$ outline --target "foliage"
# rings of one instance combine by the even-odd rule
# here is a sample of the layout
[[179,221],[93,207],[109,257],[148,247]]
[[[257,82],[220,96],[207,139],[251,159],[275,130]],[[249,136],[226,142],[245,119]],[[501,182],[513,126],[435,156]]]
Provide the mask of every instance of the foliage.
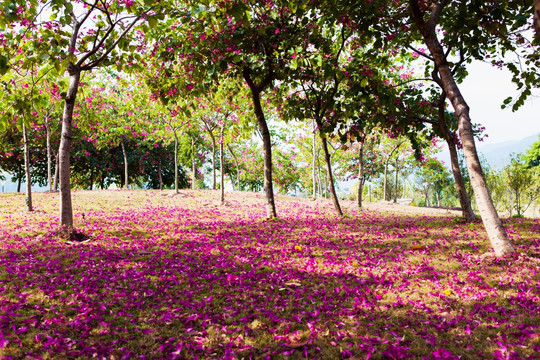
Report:
[[504,168],[503,172],[503,176],[506,185],[509,190],[512,207],[517,216],[522,216],[527,209],[540,195],[540,171],[539,167],[529,168],[523,163],[519,157],[513,157],[509,165]]

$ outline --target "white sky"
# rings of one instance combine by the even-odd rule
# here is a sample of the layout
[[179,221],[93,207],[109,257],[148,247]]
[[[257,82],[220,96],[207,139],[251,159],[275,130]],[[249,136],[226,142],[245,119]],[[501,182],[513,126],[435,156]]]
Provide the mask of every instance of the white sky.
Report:
[[475,62],[467,66],[469,74],[463,83],[459,86],[467,103],[469,104],[472,121],[484,125],[488,136],[482,143],[491,144],[514,140],[519,140],[540,132],[540,89],[535,89],[527,102],[516,112],[508,108],[504,110],[500,107],[506,97],[518,95],[515,84],[511,83],[511,74],[505,70],[500,70],[488,64],[480,62]]

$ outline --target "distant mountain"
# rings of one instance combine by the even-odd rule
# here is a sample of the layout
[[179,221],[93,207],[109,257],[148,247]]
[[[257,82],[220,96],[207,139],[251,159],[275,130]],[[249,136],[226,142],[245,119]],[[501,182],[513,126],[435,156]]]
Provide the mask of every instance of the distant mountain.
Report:
[[[488,144],[476,143],[481,157],[484,157],[489,164],[494,169],[501,169],[510,162],[510,155],[513,153],[518,154],[523,153],[535,142],[539,140],[540,132],[520,140],[509,141],[493,144]],[[436,155],[439,160],[443,161],[448,168],[450,167],[450,157],[447,148],[443,148],[441,152]]]

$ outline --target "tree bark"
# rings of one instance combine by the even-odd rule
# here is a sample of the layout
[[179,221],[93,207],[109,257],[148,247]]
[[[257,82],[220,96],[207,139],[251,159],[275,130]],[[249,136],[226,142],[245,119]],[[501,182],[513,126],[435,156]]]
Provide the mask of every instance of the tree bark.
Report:
[[445,112],[444,110],[445,106],[446,94],[443,92],[438,102],[438,121],[441,132],[448,146],[450,157],[452,171],[458,193],[458,196],[462,210],[462,216],[469,222],[475,220],[475,215],[472,209],[470,199],[468,195],[463,177],[459,166],[459,162],[456,145],[454,139],[447,126],[445,119]]
[[59,172],[59,155],[58,152],[55,156],[55,171],[53,185],[53,189],[54,191],[58,191]]
[[196,171],[195,144],[194,138],[193,137],[191,138],[192,144],[192,190],[195,190],[196,188]]
[[53,187],[52,181],[52,157],[51,136],[49,120],[47,116],[46,116],[44,120],[44,122],[46,130],[46,140],[47,162],[47,182],[49,189],[49,191],[52,191]]
[[[179,194],[179,186],[178,165],[178,144],[179,142],[176,130],[174,130],[174,136],[175,140],[174,145],[174,162],[175,190],[175,194]],[[195,175],[195,172],[193,172],[193,175]]]
[[362,140],[359,144],[359,170],[358,179],[359,179],[357,191],[358,192],[357,197],[357,204],[359,209],[363,208],[362,207],[363,194],[364,176],[364,158],[363,160],[364,153],[363,151],[364,147],[364,143]]
[[222,204],[225,202],[224,183],[224,143],[223,145],[224,139],[224,126],[222,123],[220,130],[220,201]]
[[27,128],[23,120],[22,129],[23,133],[24,151],[25,174],[26,178],[26,199],[25,197],[27,211],[29,212],[33,211],[32,201],[32,197],[31,182],[32,184],[30,173],[30,152],[28,134]]
[[217,189],[216,170],[216,142],[215,137],[213,133],[210,129],[207,129],[209,134],[210,134],[212,145],[212,180],[212,189],[215,190]]
[[397,203],[398,189],[398,179],[399,169],[398,164],[399,156],[397,156],[395,162],[395,189],[393,202],[396,203]]
[[[343,215],[335,189],[332,170],[331,167],[331,162],[326,136],[321,130],[319,130],[319,134],[321,139],[325,160],[327,171],[327,179],[331,197],[335,210],[339,216],[343,216]],[[318,124],[319,129],[323,128]]]
[[514,247],[510,241],[494,206],[486,184],[474,141],[474,135],[469,114],[469,108],[458,87],[451,70],[445,53],[436,35],[436,26],[441,12],[446,2],[439,3],[434,6],[428,23],[424,22],[423,14],[417,0],[409,0],[410,7],[412,12],[414,21],[419,29],[438,69],[444,90],[454,109],[458,120],[458,129],[464,152],[467,166],[480,214],[492,246],[497,256],[503,256],[515,252]]
[[71,196],[70,181],[70,153],[72,134],[72,121],[75,102],[80,80],[80,70],[71,66],[69,67],[70,79],[68,90],[65,99],[62,121],[62,129],[59,150],[59,172],[60,194],[60,225],[69,229],[73,229],[73,212]]
[[121,143],[122,153],[123,153],[124,165],[124,189],[128,189],[129,182],[128,177],[128,161],[125,146],[123,138],[120,143]]
[[162,191],[163,189],[162,171],[161,157],[159,157],[158,162],[158,176],[159,190]]
[[313,138],[312,145],[313,143],[312,150],[312,168],[313,194],[313,198],[317,198],[317,183],[316,162],[316,131],[315,122],[313,119]]
[[387,193],[386,188],[387,190],[387,179],[388,163],[390,159],[390,157],[389,156],[385,162],[384,172],[383,179],[383,201],[386,201]]
[[[236,156],[229,145],[226,146],[233,157],[235,161],[236,173],[236,180],[237,184],[236,187],[238,190],[242,190],[240,184],[239,175],[239,169],[238,160]],[[233,190],[234,188],[234,183],[233,185]]]
[[537,39],[540,41],[540,0],[535,0],[534,5],[534,15],[533,17],[534,27],[536,34]]
[[277,217],[273,191],[272,172],[272,159],[271,138],[269,130],[260,101],[260,95],[261,91],[258,86],[255,86],[249,77],[249,75],[244,74],[244,77],[248,83],[251,91],[254,110],[260,130],[263,143],[264,174],[264,189],[267,203],[266,206],[267,218],[273,218]]

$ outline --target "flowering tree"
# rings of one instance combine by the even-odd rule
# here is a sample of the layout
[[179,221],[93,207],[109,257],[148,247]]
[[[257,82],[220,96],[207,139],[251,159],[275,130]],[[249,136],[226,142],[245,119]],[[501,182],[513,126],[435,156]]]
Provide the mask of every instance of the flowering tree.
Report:
[[133,34],[132,28],[143,19],[153,23],[166,2],[154,3],[135,2],[130,1],[104,2],[97,0],[88,3],[84,1],[69,1],[55,0],[48,2],[38,0],[24,1],[12,1],[0,15],[0,26],[6,30],[3,35],[3,42],[7,44],[8,56],[24,60],[23,66],[31,66],[36,62],[46,62],[61,72],[67,71],[69,78],[69,86],[64,95],[64,108],[62,120],[62,134],[59,152],[60,205],[60,225],[69,229],[73,228],[73,215],[70,186],[70,150],[73,114],[82,73],[104,65],[116,65],[120,67],[129,61],[135,49],[133,44],[137,39],[127,37]]

